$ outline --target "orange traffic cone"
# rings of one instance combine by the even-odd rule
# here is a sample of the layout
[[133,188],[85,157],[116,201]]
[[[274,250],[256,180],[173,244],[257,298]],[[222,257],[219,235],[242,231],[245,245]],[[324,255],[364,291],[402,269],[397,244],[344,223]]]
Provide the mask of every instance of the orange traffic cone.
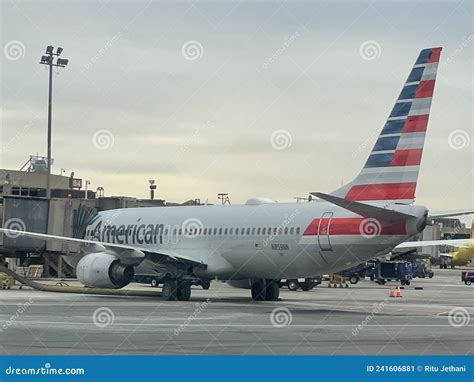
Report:
[[393,288],[390,289],[389,297],[396,297],[395,294],[395,292]]
[[399,286],[397,288],[396,296],[397,298],[401,298],[402,297],[401,292],[401,290]]

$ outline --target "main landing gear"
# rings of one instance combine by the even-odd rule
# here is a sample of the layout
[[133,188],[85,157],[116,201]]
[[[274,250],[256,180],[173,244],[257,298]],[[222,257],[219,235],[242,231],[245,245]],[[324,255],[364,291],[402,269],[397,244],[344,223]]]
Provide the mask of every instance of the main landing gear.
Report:
[[168,279],[163,282],[162,291],[162,296],[163,300],[172,301],[176,300],[183,301],[188,301],[191,296],[191,282],[184,280]]
[[251,293],[253,301],[274,301],[278,300],[279,296],[279,285],[278,281],[274,280],[266,279],[254,281],[251,287]]

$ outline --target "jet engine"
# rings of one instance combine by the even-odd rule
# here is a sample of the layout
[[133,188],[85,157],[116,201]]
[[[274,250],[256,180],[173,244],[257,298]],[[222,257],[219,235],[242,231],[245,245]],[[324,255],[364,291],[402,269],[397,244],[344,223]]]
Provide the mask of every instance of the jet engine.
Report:
[[85,255],[78,263],[76,269],[77,278],[84,286],[89,287],[113,289],[121,288],[127,285],[132,281],[134,274],[134,270],[133,266],[120,263],[120,261],[116,256],[103,252],[98,252]]

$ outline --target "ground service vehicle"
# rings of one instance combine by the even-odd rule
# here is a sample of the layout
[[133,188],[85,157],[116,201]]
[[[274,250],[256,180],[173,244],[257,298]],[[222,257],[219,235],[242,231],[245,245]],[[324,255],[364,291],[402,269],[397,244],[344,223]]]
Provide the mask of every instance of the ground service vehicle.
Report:
[[411,281],[413,277],[413,266],[411,262],[403,261],[389,261],[385,262],[381,261],[381,262],[376,263],[372,272],[370,275],[371,280],[381,285],[386,284],[386,281],[390,281],[394,280],[399,281],[403,285],[410,285]]
[[465,284],[466,285],[470,286],[473,281],[474,283],[474,272],[470,272],[464,271],[462,272],[461,273],[461,282],[462,280]]

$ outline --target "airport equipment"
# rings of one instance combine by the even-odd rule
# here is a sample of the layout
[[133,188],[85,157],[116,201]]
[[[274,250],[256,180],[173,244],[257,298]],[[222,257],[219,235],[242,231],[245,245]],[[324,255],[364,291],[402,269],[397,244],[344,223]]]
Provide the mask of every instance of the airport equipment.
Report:
[[344,271],[338,272],[341,275],[348,279],[351,284],[357,284],[360,280],[365,278],[369,272],[373,269],[374,266],[372,262],[365,262],[367,263],[362,263],[358,265],[357,266]]
[[0,273],[0,285],[2,289],[11,289],[11,286],[15,285],[15,279],[11,276],[5,273],[1,272]]
[[370,275],[371,280],[381,285],[385,284],[387,280],[388,281],[396,280],[401,282],[402,285],[410,285],[410,281],[413,277],[413,268],[412,263],[404,261],[389,261],[385,262],[381,261],[381,262],[376,263],[372,272]]
[[340,288],[344,287],[348,288],[349,286],[345,277],[341,275],[336,273],[333,273],[329,275],[329,278],[328,287],[331,287],[331,283],[334,288],[335,288],[339,286]]
[[422,278],[428,277],[433,279],[434,273],[431,267],[426,260],[421,259],[417,259],[416,261],[412,263],[413,265],[413,277]]
[[[51,179],[51,146],[52,124],[52,81],[53,67],[59,67],[63,68],[67,66],[69,61],[68,59],[59,58],[63,50],[63,48],[58,47],[55,54],[53,46],[47,46],[45,54],[41,58],[40,64],[48,65],[49,69],[49,88],[48,111],[48,116],[47,155],[47,172],[46,193],[46,197],[49,199],[51,196],[50,177]],[[54,61],[54,56],[58,57],[55,64]]]
[[401,288],[399,287],[397,287],[397,291],[395,297],[400,298],[402,297],[401,290]]
[[291,291],[296,291],[301,288],[303,291],[308,291],[312,289],[323,282],[321,277],[317,277],[315,278],[308,278],[288,279],[284,279],[280,280],[279,284],[279,288],[286,287]]
[[465,283],[465,285],[469,286],[473,281],[474,283],[474,272],[463,271],[462,273],[461,271],[461,281]]
[[[157,287],[161,286],[165,284],[169,278],[169,274],[159,273],[155,273],[153,274],[135,274],[133,277],[133,281],[137,283],[150,285],[152,287]],[[209,279],[197,277],[187,277],[186,280],[190,285],[199,286],[206,290],[210,288],[211,280]]]

